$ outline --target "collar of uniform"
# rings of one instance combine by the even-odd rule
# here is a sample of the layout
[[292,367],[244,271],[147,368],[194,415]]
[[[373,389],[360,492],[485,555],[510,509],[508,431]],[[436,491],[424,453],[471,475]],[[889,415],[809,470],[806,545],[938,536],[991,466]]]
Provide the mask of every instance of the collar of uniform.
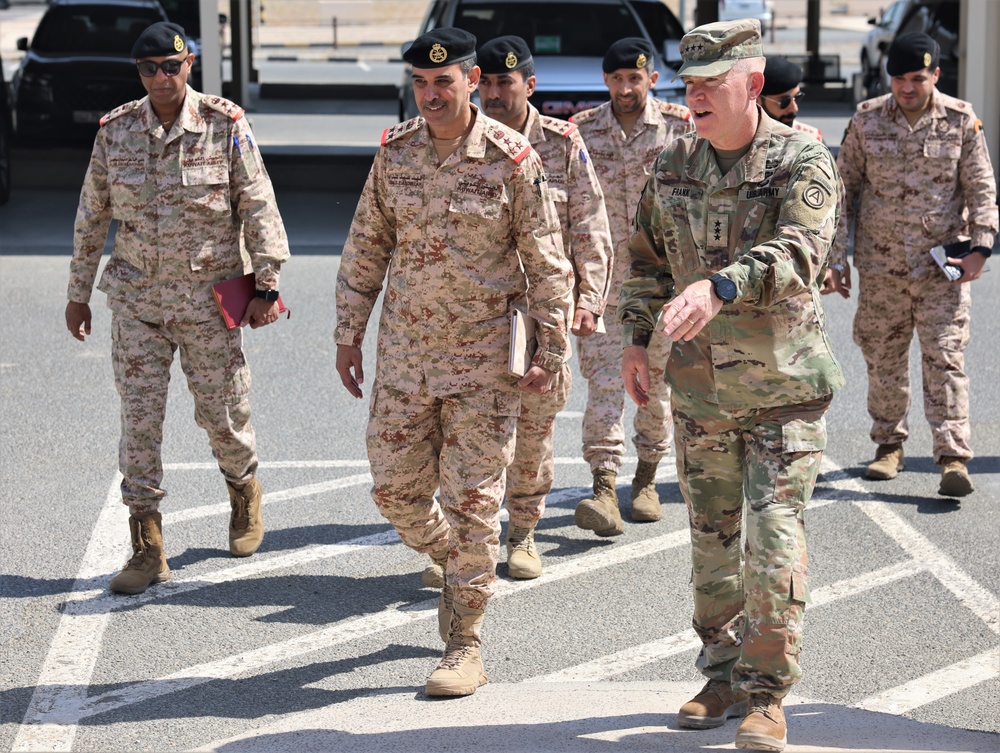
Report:
[[[767,154],[775,121],[766,116],[760,105],[756,105],[759,119],[757,129],[752,139],[750,149],[732,169],[723,177],[716,172],[716,179],[720,185],[740,185],[744,183],[759,183],[764,180]],[[708,153],[712,148],[707,139],[698,138],[696,150],[691,159],[687,160],[685,171],[687,176],[696,182],[711,183],[707,176],[699,173],[699,166],[704,164],[717,165],[714,155]]]
[[[205,122],[199,111],[200,93],[187,86],[185,98],[178,116],[181,126],[185,130],[193,132],[204,132],[206,128]],[[132,131],[146,131],[153,130],[159,123],[147,96],[140,110],[131,127]]]
[[[474,121],[467,136],[459,148],[458,153],[473,158],[483,158],[486,153],[486,139],[484,122],[487,118],[475,104],[470,103],[473,113]],[[429,128],[425,121],[415,140],[411,142],[414,146],[421,144],[433,149],[433,143]]]
[[938,89],[934,87],[931,95],[929,107],[911,127],[902,110],[898,105],[893,95],[890,92],[886,105],[888,118],[908,131],[916,131],[921,129],[940,118],[946,117],[947,113]]
[[527,119],[522,133],[532,145],[546,140],[544,129],[541,123],[539,111],[529,102],[527,107],[528,111]]

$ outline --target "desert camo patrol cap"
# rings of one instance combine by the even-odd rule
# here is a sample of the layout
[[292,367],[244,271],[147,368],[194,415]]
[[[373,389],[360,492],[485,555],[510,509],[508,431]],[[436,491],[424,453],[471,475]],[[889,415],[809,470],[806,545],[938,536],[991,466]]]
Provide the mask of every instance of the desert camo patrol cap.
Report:
[[144,29],[136,40],[132,49],[131,56],[135,59],[150,57],[169,57],[184,51],[187,46],[185,31],[180,25],[170,22],[157,22]]
[[679,46],[683,62],[673,80],[682,76],[712,77],[720,75],[728,71],[738,59],[763,57],[760,22],[755,19],[742,19],[737,21],[712,23],[700,26],[685,34]]
[[449,66],[475,57],[477,40],[473,34],[461,29],[450,27],[441,27],[425,33],[412,42],[403,55],[404,61],[417,68],[436,68]]

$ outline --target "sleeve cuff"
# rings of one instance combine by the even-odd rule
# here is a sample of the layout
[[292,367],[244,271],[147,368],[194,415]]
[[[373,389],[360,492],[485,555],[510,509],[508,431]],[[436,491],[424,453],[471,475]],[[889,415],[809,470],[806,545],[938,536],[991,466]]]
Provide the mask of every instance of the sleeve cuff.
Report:
[[345,345],[355,347],[361,347],[365,336],[365,330],[339,326],[335,329],[334,338],[335,344],[340,345]]
[[565,357],[561,354],[545,351],[536,351],[531,363],[554,373],[559,372],[562,368],[565,362]]
[[644,347],[648,347],[653,331],[633,321],[623,323],[622,348],[634,345],[638,345]]

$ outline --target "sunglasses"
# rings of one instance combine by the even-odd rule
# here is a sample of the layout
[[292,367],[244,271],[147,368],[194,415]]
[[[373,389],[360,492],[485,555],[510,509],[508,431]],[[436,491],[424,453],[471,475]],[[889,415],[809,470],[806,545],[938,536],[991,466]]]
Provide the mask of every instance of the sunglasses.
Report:
[[180,71],[185,60],[170,59],[166,60],[159,64],[153,61],[147,60],[140,61],[136,64],[140,75],[148,78],[156,76],[158,70],[162,70],[166,76],[171,77],[176,76]]
[[793,96],[787,95],[783,96],[779,99],[767,96],[763,97],[765,99],[772,102],[777,102],[780,109],[786,109],[789,107],[793,100],[797,102],[805,96],[805,92],[800,92]]

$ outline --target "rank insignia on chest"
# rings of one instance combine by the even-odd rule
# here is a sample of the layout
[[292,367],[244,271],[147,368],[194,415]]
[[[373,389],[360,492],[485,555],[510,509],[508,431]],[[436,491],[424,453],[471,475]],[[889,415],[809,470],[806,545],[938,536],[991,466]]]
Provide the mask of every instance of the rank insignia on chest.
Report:
[[708,216],[707,229],[707,239],[706,246],[709,248],[727,248],[729,235],[729,215],[724,213],[710,212]]

